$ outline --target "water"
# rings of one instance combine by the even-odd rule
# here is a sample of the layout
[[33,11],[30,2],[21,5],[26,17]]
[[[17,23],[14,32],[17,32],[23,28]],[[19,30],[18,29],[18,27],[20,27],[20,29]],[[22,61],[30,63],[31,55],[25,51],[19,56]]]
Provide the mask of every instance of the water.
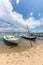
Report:
[[[14,33],[14,32],[0,32],[0,45],[1,47],[6,46],[3,41],[3,36],[5,35],[6,36],[6,35],[13,35],[13,36],[20,37],[21,35],[24,35],[25,33],[24,34],[23,33]],[[22,46],[24,42],[25,43],[24,41],[26,40],[21,39],[22,41],[19,42],[19,46]],[[22,43],[20,44],[20,43]],[[22,44],[22,45],[21,45]]]
[[20,37],[22,35],[26,35],[26,33],[20,33],[16,32],[18,33],[12,32],[0,32],[0,42],[3,41],[3,36],[6,35],[4,36],[9,35],[14,35],[12,36]]
[[[28,35],[25,33],[20,33],[8,32],[0,32],[0,46],[4,47],[5,46],[6,46],[3,41],[3,36],[6,35],[13,35],[17,37],[21,36],[22,35]],[[23,39],[21,39],[19,43],[19,46],[31,46],[30,43],[30,41]],[[43,37],[38,37],[36,41],[40,41],[39,40],[43,42]],[[34,43],[33,41],[32,43]],[[36,43],[36,42],[35,41],[35,43]]]

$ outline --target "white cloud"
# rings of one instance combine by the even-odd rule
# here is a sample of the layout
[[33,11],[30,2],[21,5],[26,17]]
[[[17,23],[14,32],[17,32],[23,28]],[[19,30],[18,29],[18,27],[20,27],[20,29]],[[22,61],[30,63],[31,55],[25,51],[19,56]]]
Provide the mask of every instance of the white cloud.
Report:
[[31,12],[30,15],[31,17],[33,14],[33,12]]
[[[43,18],[39,20],[35,20],[33,16],[32,18],[33,12],[30,13],[31,17],[27,19],[24,20],[23,15],[16,12],[17,11],[12,12],[13,8],[10,1],[8,0],[0,0],[0,19],[7,21],[14,25],[19,25],[17,26],[21,28],[21,30],[22,30],[26,28],[26,26],[27,24],[29,28],[32,29],[33,29],[39,26],[43,25]],[[9,24],[5,22],[4,24],[3,22],[3,27],[6,27],[6,25],[9,29],[13,27],[9,25],[7,25]],[[1,27],[2,25],[2,24],[0,24]]]
[[19,0],[16,0],[16,4],[19,4]]
[[39,13],[38,15],[40,16],[42,14]]

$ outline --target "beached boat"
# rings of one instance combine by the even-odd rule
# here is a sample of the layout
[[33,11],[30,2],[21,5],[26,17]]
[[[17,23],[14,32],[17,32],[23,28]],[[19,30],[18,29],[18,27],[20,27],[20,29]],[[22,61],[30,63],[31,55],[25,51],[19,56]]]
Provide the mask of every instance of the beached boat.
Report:
[[7,45],[13,45],[17,46],[19,41],[19,38],[18,38],[14,36],[10,35],[11,36],[3,36],[4,43]]
[[28,40],[36,40],[37,37],[35,36],[22,36],[20,37]]
[[27,31],[28,36],[24,35],[26,36],[22,36],[20,37],[28,40],[31,40],[36,41],[34,40],[38,37],[34,36],[31,36],[31,32],[29,30],[28,25],[26,25],[27,27],[28,33]]

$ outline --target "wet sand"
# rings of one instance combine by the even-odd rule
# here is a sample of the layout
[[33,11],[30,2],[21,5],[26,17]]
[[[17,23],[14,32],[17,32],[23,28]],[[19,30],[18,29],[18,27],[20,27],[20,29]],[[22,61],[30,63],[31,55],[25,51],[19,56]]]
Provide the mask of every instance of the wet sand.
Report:
[[[33,46],[31,48],[30,41],[27,41],[27,42],[25,41],[24,42],[21,42],[22,44],[20,44],[17,47],[7,46],[5,45],[5,47],[2,46],[0,46],[0,65],[43,65],[43,42],[40,41],[37,41],[37,42],[32,42],[32,44]],[[25,43],[23,44],[23,43]],[[28,42],[28,43],[27,43]],[[24,45],[25,44],[25,45]],[[26,45],[27,44],[27,45]]]

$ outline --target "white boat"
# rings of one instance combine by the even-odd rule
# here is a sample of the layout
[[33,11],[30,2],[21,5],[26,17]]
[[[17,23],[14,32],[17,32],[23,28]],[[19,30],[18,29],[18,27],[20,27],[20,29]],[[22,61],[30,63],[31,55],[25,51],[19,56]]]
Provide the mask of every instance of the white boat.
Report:
[[8,36],[3,36],[4,43],[7,45],[13,45],[17,46],[19,41],[19,38],[15,37],[15,36],[10,35]]

